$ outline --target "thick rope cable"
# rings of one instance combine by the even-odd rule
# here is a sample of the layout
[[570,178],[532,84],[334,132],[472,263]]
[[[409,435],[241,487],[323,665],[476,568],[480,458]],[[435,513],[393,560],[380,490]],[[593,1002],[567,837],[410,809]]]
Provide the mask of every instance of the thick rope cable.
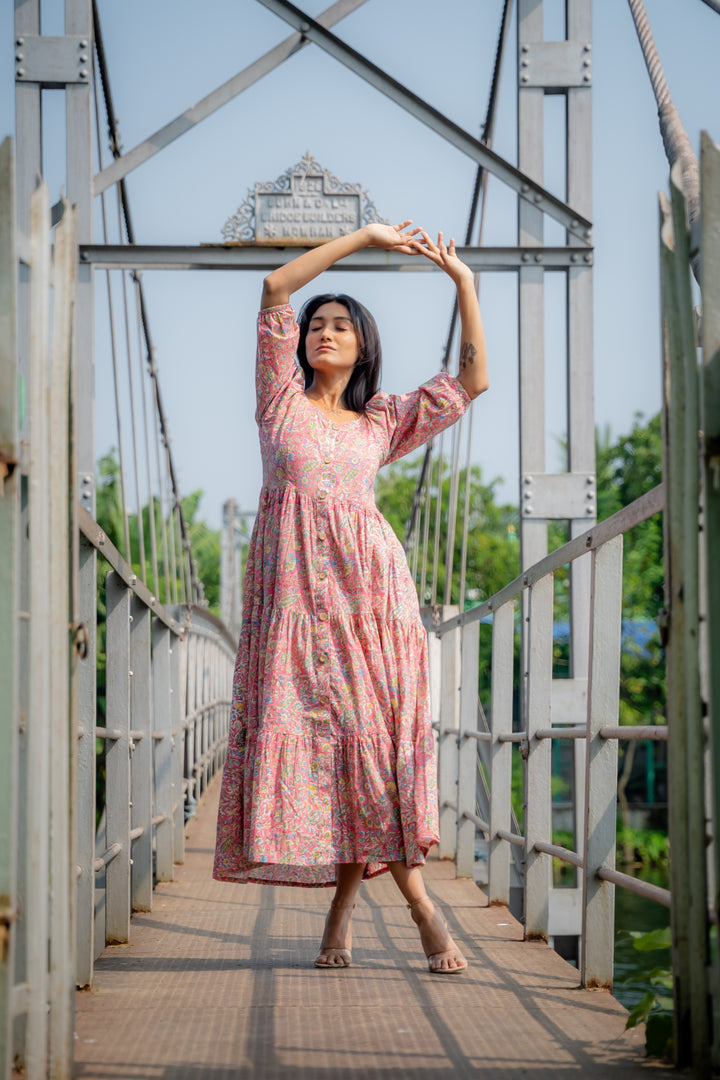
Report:
[[[678,112],[672,100],[645,8],[642,0],[628,0],[658,108],[659,126],[667,158],[671,167],[679,160],[681,170],[683,190],[687,201],[690,226],[700,217],[700,185],[699,164]],[[697,279],[699,267],[694,264],[693,269]]]
[[[119,472],[124,544],[124,557],[128,563],[132,563],[126,495],[123,442],[120,404],[118,364],[114,311],[114,302],[111,277],[111,271],[107,270],[106,275],[111,352],[114,387],[116,426],[118,443]],[[93,84],[95,103],[95,115],[99,165],[102,170],[102,154],[99,111],[97,107],[98,101],[97,66],[93,55]],[[101,213],[104,244],[108,244],[108,225],[105,193],[101,193]]]
[[[159,411],[158,421],[168,449],[168,461],[174,499],[178,515],[179,527],[183,545],[189,561],[192,595],[188,595],[188,600],[202,601],[202,590],[192,554],[187,525],[184,518],[173,460],[169,448],[169,435],[159,387],[154,378],[156,407]],[[102,33],[96,0],[92,0],[94,39],[101,85],[105,102],[108,131],[111,151],[116,159],[121,156],[121,143],[118,123],[114,109]],[[135,241],[125,181],[121,179],[118,184],[128,240],[132,245]],[[146,348],[148,359],[152,356],[154,350],[143,289],[141,284],[139,291],[140,304]]]
[[[158,571],[157,548],[153,491],[148,413],[142,345],[142,328],[140,318],[137,277],[137,273],[133,272],[133,279],[135,287],[135,304],[139,376],[140,382],[145,450],[144,456],[146,465],[148,493],[149,492],[148,512],[154,588],[156,595],[160,599]],[[158,476],[158,485],[161,481]]]

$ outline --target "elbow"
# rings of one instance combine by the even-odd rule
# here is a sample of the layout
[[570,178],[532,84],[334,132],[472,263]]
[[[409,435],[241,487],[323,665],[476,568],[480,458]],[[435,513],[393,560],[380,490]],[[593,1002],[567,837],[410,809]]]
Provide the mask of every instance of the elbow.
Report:
[[277,271],[272,271],[263,280],[262,299],[261,304],[262,308],[267,308],[280,305],[287,302],[287,296],[283,295],[278,276]]
[[464,387],[472,401],[473,400],[478,397],[489,389],[489,381],[486,376],[482,381]]

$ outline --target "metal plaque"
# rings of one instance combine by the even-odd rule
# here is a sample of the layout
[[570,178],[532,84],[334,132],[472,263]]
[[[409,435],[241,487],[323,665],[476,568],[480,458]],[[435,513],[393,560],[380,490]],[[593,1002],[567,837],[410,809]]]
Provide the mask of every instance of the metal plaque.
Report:
[[378,215],[372,202],[359,184],[340,181],[308,154],[298,164],[289,169],[275,181],[256,183],[238,210],[225,224],[221,232],[227,243],[247,243],[310,246],[350,233],[370,222],[385,222]]

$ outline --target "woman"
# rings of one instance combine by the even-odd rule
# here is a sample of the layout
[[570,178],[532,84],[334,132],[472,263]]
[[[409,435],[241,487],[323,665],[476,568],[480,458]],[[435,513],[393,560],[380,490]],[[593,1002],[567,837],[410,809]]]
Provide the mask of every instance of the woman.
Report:
[[[424,889],[421,868],[429,847],[439,839],[433,739],[430,721],[426,638],[403,548],[374,504],[373,487],[377,468],[412,451],[457,420],[473,398],[487,388],[484,337],[472,273],[439,234],[437,243],[408,220],[397,227],[373,224],[300,255],[265,278],[258,324],[257,412],[265,480],[247,562],[242,626],[236,665],[228,751],[221,791],[214,876],[220,880],[308,886],[336,886],[316,966],[338,970],[351,965],[351,917],[360,881],[389,870],[407,902],[432,973],[457,974],[468,966]],[[288,297],[340,259],[368,245],[426,257],[447,273],[456,285],[462,329],[459,378],[441,372],[413,393],[397,396],[377,392],[381,350],[374,321],[362,306],[347,296],[320,296],[306,302],[297,324]]]

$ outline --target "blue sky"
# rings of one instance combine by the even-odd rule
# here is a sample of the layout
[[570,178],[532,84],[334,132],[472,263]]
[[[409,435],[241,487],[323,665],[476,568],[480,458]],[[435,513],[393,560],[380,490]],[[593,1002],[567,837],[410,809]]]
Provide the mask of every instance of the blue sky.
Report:
[[[394,222],[410,216],[426,229],[463,236],[476,167],[470,160],[311,45],[128,177],[128,185],[138,243],[214,243],[255,180],[273,180],[308,151],[335,175],[366,187],[381,214]],[[618,435],[629,429],[636,410],[651,415],[660,405],[657,221],[657,193],[668,181],[651,88],[625,0],[595,0],[593,45],[595,306],[595,421]],[[253,413],[254,320],[261,287],[261,273],[145,272],[144,280],[177,470],[183,491],[204,489],[203,514],[217,526],[223,500],[233,495],[245,509],[255,507],[262,476]],[[254,0],[99,1],[122,144],[129,149],[290,34],[289,27]],[[334,28],[339,36],[471,132],[479,133],[486,106],[502,0],[371,0]],[[453,286],[442,274],[327,274],[320,287],[353,293],[374,312],[380,328],[385,359],[382,388],[393,393],[410,390],[438,370],[450,313]],[[491,389],[475,406],[473,458],[488,479],[500,476],[499,497],[517,502],[517,333],[516,280],[513,274],[486,274],[481,281],[481,302],[488,336]],[[720,141],[716,79],[720,17],[699,0],[645,0],[671,91],[694,147],[703,128]],[[563,276],[547,275],[547,470],[561,468],[557,441],[565,434]],[[97,277],[97,454],[116,444],[104,279]],[[494,149],[516,162],[514,26],[503,72]],[[515,197],[499,182],[491,179],[484,237],[485,244],[514,245],[516,238]],[[53,198],[63,184],[62,93],[43,94],[48,129],[44,170]],[[549,97],[546,108],[545,187],[564,197],[564,157],[561,144],[562,100]],[[0,135],[13,132],[12,17],[5,4],[0,19],[7,60],[0,68]],[[547,38],[562,34],[561,0],[545,0]],[[43,4],[43,33],[61,33],[62,3]],[[547,222],[546,243],[563,243],[556,226]],[[113,195],[107,200],[111,222],[117,222]],[[298,302],[319,289],[311,286],[295,297]],[[306,9],[313,15],[327,5],[314,3]]]

